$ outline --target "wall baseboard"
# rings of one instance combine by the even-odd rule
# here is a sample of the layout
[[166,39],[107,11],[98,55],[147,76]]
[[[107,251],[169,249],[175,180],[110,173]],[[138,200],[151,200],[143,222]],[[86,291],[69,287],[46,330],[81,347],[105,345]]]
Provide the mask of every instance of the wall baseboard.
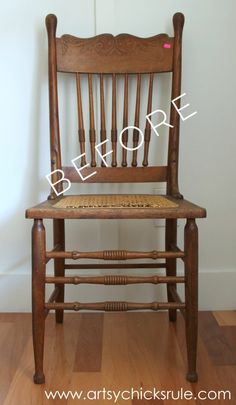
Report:
[[[75,300],[87,302],[91,301],[116,300],[144,301],[166,300],[165,286],[161,285],[156,286],[155,285],[133,285],[124,287],[122,286],[116,286],[112,288],[107,286],[99,286],[90,285],[72,286],[70,285],[66,287],[66,301],[75,301]],[[236,280],[236,270],[230,270],[218,271],[201,271],[199,279],[199,310],[236,310],[236,298],[235,294]],[[30,274],[0,274],[0,312],[31,312],[31,278]],[[183,288],[179,288],[180,295],[183,295]],[[50,293],[50,290],[47,290],[47,297]]]

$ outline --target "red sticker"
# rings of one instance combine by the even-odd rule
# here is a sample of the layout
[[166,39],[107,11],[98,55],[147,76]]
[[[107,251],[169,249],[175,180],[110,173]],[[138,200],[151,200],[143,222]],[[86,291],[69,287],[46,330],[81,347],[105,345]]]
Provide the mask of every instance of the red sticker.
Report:
[[163,46],[163,48],[168,49],[172,48],[171,47],[171,44],[169,43],[164,43]]

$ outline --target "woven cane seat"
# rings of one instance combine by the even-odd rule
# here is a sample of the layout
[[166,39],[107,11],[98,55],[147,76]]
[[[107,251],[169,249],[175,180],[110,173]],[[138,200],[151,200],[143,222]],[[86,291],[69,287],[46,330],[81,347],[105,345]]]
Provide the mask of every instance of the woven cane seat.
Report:
[[167,198],[163,196],[145,195],[79,195],[77,196],[68,196],[63,198],[54,205],[55,208],[68,208],[72,209],[85,208],[125,208],[174,208],[178,207],[178,205]]

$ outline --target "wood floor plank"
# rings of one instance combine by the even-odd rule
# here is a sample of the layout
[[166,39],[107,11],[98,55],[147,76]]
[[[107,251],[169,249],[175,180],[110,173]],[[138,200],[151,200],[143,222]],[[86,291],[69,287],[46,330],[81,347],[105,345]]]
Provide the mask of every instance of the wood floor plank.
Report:
[[221,327],[221,330],[235,358],[236,358],[236,326],[225,326]]
[[199,318],[199,332],[202,338],[207,349],[209,355],[211,359],[215,365],[236,365],[236,356],[234,352],[231,348],[225,337],[221,327],[220,327],[212,313],[208,311],[204,311],[206,312],[202,312]]
[[[47,391],[51,390],[68,391],[70,385],[72,372],[74,364],[76,344],[77,344],[80,327],[81,318],[81,314],[69,314],[65,316],[64,324],[56,324],[53,314],[47,321],[46,328],[45,351],[45,363],[46,385]],[[62,400],[58,399],[53,400],[52,404],[67,404],[68,400]],[[49,402],[45,399],[45,404]]]
[[217,321],[220,327],[221,326],[236,326],[236,311],[214,311],[213,314]]
[[[54,316],[49,315],[46,322],[45,355],[44,365],[46,377],[45,385],[34,385],[32,379],[34,368],[31,332],[31,316],[26,314],[8,315],[0,316],[0,357],[1,361],[0,376],[0,403],[4,405],[26,404],[31,405],[61,404],[71,405],[77,401],[71,398],[62,400],[58,398],[49,400],[45,396],[44,390],[83,391],[109,389],[117,391],[133,388],[168,390],[191,389],[195,394],[200,390],[230,390],[232,394],[231,404],[236,403],[236,365],[229,359],[236,357],[236,326],[220,326],[211,312],[202,312],[199,317],[200,331],[198,353],[198,367],[199,379],[198,383],[191,384],[185,381],[186,367],[186,355],[184,322],[180,314],[175,324],[169,323],[167,313],[146,313],[66,314],[64,325],[55,324]],[[136,398],[131,401],[118,400],[117,404],[140,405],[159,403],[171,405],[178,404],[184,404],[182,400],[170,401],[145,400]],[[101,397],[93,403],[101,404],[112,403],[107,397],[105,401]],[[91,371],[93,358],[99,371]],[[202,401],[194,400],[187,403],[200,405]],[[100,351],[99,355],[93,353],[97,347]],[[84,334],[91,331],[89,339]],[[74,371],[78,369],[86,368],[86,371]],[[223,405],[226,401],[214,401]],[[89,347],[92,351],[85,357]],[[91,400],[82,400],[86,405]]]
[[73,370],[75,372],[99,372],[101,369],[102,356],[103,334],[103,325],[104,315],[101,313],[91,313],[87,314],[83,313],[85,314],[81,314],[80,328],[79,330],[75,358]]
[[[34,371],[33,351],[31,333],[31,321],[28,325],[28,341],[24,348],[22,355],[17,365],[17,369],[11,382],[7,397],[3,403],[5,405],[19,404],[40,405],[52,404],[57,405],[61,404],[63,405],[68,404],[66,400],[54,399],[48,400],[45,395],[44,390],[50,391],[51,390],[68,390],[68,383],[71,373],[73,362],[68,360],[72,357],[74,358],[74,354],[72,350],[67,351],[67,356],[62,352],[68,349],[67,339],[61,339],[61,335],[65,334],[72,335],[76,329],[71,326],[76,325],[74,314],[71,314],[68,320],[66,318],[67,330],[61,325],[55,325],[54,315],[49,315],[46,321],[46,323],[44,367],[46,371],[46,383],[43,385],[35,385],[32,378]],[[22,339],[22,336],[25,335],[24,328],[18,329],[18,339]],[[17,318],[20,322],[20,317]],[[64,360],[66,356],[66,363]],[[75,340],[73,345],[75,346]],[[66,366],[68,363],[70,366]]]
[[[108,387],[108,388],[117,392],[121,390],[131,390],[132,388],[139,391],[140,387],[144,390],[149,388],[153,388],[155,384],[152,373],[148,372],[150,371],[148,366],[150,359],[146,357],[147,353],[144,345],[140,348],[135,339],[134,341],[129,334],[129,326],[131,319],[136,318],[135,322],[140,323],[140,319],[137,318],[137,314],[133,314],[116,313],[114,314],[105,314],[104,323],[104,340],[103,353],[102,376],[103,386]],[[130,402],[120,397],[118,403],[126,404]],[[132,404],[137,402],[141,404],[144,402],[135,398]],[[135,359],[134,354],[138,354]],[[143,314],[141,314],[142,320],[143,318]]]
[[[128,314],[126,320],[128,333],[127,338],[129,358],[133,377],[135,377],[136,381],[135,387],[141,387],[145,390],[153,389],[153,387],[161,387],[161,382],[159,370],[158,370],[160,362],[158,358],[155,358],[155,352],[152,352],[153,346],[152,331],[148,331],[148,317],[155,314],[145,313],[145,318],[143,313],[135,313],[133,314]],[[153,328],[155,324],[156,318],[152,317],[153,321]],[[163,326],[163,332],[165,329]]]
[[222,397],[220,402],[224,405],[224,404],[229,402],[235,405],[236,401],[236,366],[219,366],[215,368],[215,372],[220,382],[219,390],[230,391],[231,396],[231,400],[226,400],[224,401]]
[[[190,384],[190,388],[197,398],[197,393],[202,390],[206,391],[213,390],[219,390],[227,388],[227,384],[224,384],[224,380],[220,379],[216,371],[220,366],[215,366],[209,354],[206,346],[201,336],[199,334],[198,339],[198,351],[197,360],[198,382]],[[185,336],[184,320],[179,314],[176,325],[176,335],[180,345],[182,348],[182,354],[186,362]],[[204,402],[199,399],[196,399],[196,404],[200,405]],[[200,312],[199,317],[199,323],[201,323],[201,317],[206,315]],[[206,403],[208,401],[203,401]]]
[[126,325],[126,314],[122,313],[108,313],[104,315],[104,333],[103,348],[102,359],[103,357],[102,367],[103,385],[113,390],[117,390],[121,387],[125,387],[122,389],[128,389],[135,383],[129,361],[127,328]]
[[17,370],[11,382],[8,394],[4,400],[3,405],[23,404],[35,405],[39,405],[44,404],[44,394],[43,387],[38,385],[33,384],[32,379],[33,364],[32,347],[32,343],[30,338],[26,345],[20,360],[20,364],[18,364]]
[[1,356],[0,379],[0,403],[3,403],[9,389],[10,382],[15,372],[11,369],[16,370],[16,365],[11,363],[12,340],[10,338],[14,332],[14,327],[13,323],[1,322],[0,325],[0,347],[3,348],[4,346],[4,353],[1,349]]
[[[144,389],[153,389],[154,387],[158,390],[172,390],[176,391],[182,387],[186,390],[190,388],[190,384],[185,379],[186,369],[174,331],[174,325],[170,324],[167,313],[163,312],[158,314],[152,313],[147,313],[143,314],[139,313],[132,314],[128,323],[129,332],[128,339],[130,350],[130,356],[134,365],[138,365],[136,373],[142,377],[143,372],[142,369],[146,369],[146,375],[141,382]],[[173,400],[169,399],[167,404],[182,404],[182,400]],[[194,400],[188,404],[195,404]]]
[[[3,403],[5,397],[9,389],[11,381],[13,379],[18,367],[20,359],[27,341],[31,338],[31,316],[28,314],[21,314],[21,316],[14,314],[3,314],[0,323],[0,357],[1,361],[0,374],[0,403]],[[11,320],[7,324],[7,319]]]
[[[73,372],[71,376],[71,380],[69,386],[68,384],[67,390],[71,390],[72,392],[79,391],[77,392],[83,391],[81,402],[85,404],[89,404],[94,403],[99,405],[103,405],[107,403],[105,400],[103,400],[102,394],[98,394],[94,391],[103,390],[102,374],[99,372]],[[71,398],[69,398],[66,405],[73,405],[77,402]],[[90,398],[85,399],[87,394]],[[111,405],[112,401],[108,401]]]

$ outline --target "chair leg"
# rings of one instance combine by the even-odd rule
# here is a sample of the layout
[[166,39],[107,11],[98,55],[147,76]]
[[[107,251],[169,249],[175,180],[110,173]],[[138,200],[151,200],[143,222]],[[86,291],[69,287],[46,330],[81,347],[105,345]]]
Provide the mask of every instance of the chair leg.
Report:
[[186,326],[186,337],[187,351],[188,365],[187,380],[191,382],[196,382],[198,378],[196,370],[197,343],[198,325],[198,229],[194,219],[188,219],[185,228],[184,236],[185,250],[186,257],[185,258],[185,273],[186,281],[185,286],[186,320],[185,318]]
[[[54,245],[59,244],[61,250],[65,250],[65,232],[64,219],[54,219],[53,222],[53,231]],[[54,259],[54,271],[55,277],[64,277],[65,273],[65,267],[64,269],[65,261],[62,257],[58,259]],[[57,286],[59,289],[59,293],[57,297],[56,302],[64,302],[64,284],[58,284]],[[55,311],[56,322],[59,323],[63,323],[64,310],[63,309],[59,309]]]
[[45,299],[45,271],[46,267],[45,258],[45,228],[41,219],[35,219],[32,231],[32,316],[33,338],[33,342],[35,365],[34,383],[41,384],[45,382],[45,378],[43,370],[44,335],[45,327],[45,313],[44,309]]
[[[167,219],[166,222],[166,227],[165,244],[166,250],[171,250],[171,245],[174,244],[175,246],[177,239],[177,220],[175,219]],[[176,276],[176,259],[166,259],[166,275],[169,276]],[[176,309],[169,309],[169,320],[173,322],[177,321],[176,320]],[[168,302],[173,302],[173,300],[170,292],[170,288],[171,286],[175,288],[176,290],[176,284],[168,284],[167,286],[167,290]]]

